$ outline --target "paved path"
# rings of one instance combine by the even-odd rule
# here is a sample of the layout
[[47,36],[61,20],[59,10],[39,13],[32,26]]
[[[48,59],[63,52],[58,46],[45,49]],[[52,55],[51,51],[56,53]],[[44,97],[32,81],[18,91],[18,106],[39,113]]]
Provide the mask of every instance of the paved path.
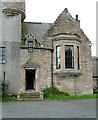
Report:
[[61,101],[40,101],[36,102],[38,101],[32,102],[21,102],[7,103],[3,103],[2,107],[3,113],[2,111],[3,117],[4,118],[96,118],[96,100],[94,99],[88,99],[84,100],[77,100]]

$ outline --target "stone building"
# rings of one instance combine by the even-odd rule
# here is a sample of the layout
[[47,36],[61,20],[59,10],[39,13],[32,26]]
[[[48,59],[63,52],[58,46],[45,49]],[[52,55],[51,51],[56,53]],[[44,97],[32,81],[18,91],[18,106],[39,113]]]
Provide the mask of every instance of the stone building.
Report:
[[96,88],[94,87],[98,86],[98,57],[93,57],[92,61],[93,71],[93,87]]
[[2,10],[2,42],[0,42],[0,70],[2,70],[2,74],[0,79],[3,80],[1,79],[9,80],[11,84],[10,85],[9,92],[16,94],[20,91],[24,93],[26,92],[27,93],[31,91],[39,92],[43,89],[50,86],[54,86],[58,88],[59,90],[68,92],[68,93],[73,95],[76,94],[89,94],[93,93],[93,89],[92,68],[91,45],[91,43],[80,27],[80,20],[78,20],[78,16],[77,14],[75,20],[68,11],[67,7],[64,10],[53,23],[44,23],[28,22],[24,22],[25,16],[25,3],[24,1],[20,2],[19,1],[17,2],[11,2],[13,3],[6,2],[2,2],[3,9]]

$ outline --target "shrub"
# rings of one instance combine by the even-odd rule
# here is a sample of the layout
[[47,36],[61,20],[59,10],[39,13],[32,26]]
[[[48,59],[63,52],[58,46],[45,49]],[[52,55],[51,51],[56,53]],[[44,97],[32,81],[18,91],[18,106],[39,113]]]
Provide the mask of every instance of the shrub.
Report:
[[7,92],[9,87],[10,82],[7,80],[5,81],[0,81],[0,93],[2,97],[6,97],[7,96]]
[[63,96],[69,96],[69,94],[68,93],[59,91],[56,87],[48,87],[50,88],[46,88],[41,92],[44,92],[44,98],[48,98],[50,96],[54,96],[58,95]]

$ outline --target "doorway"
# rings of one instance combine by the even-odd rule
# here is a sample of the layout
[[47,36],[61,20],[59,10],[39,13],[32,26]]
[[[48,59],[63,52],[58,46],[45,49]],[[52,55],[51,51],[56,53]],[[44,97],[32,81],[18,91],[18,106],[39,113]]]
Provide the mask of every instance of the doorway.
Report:
[[32,69],[26,69],[26,90],[35,90],[35,69],[30,70]]

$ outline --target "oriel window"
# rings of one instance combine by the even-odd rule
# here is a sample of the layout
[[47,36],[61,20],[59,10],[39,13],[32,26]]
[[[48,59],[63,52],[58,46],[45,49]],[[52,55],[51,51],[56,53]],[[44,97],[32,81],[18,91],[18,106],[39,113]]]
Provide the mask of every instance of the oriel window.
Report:
[[28,41],[28,52],[33,52],[33,41]]
[[60,46],[56,46],[56,69],[60,69],[61,64],[60,55]]
[[65,45],[65,68],[70,68],[68,69],[72,68],[70,69],[74,68],[74,49],[73,45]]

